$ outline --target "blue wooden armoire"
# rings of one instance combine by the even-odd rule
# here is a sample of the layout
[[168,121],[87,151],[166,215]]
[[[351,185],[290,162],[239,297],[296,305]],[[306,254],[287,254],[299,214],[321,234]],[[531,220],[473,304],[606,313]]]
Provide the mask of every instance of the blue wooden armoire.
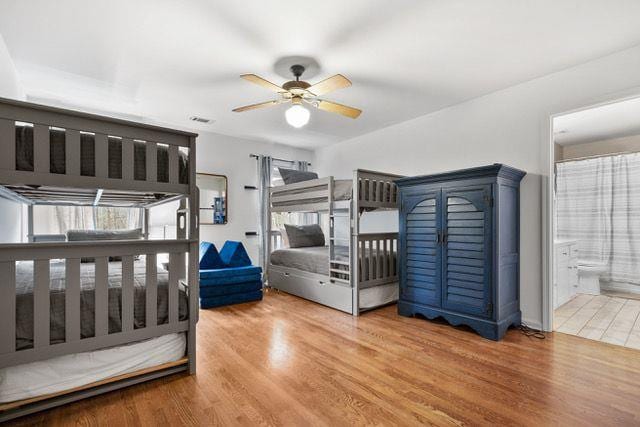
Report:
[[396,181],[399,189],[399,209],[400,221],[399,244],[400,287],[399,314],[406,316],[422,315],[430,319],[442,317],[454,325],[466,324],[488,339],[500,340],[510,325],[519,325],[521,321],[519,302],[519,187],[525,172],[500,164],[431,175],[404,178]]

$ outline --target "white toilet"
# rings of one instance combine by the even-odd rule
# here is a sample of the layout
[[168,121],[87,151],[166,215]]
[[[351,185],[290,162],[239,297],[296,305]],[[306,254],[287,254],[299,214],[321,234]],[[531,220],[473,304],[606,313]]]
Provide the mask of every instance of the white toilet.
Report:
[[606,265],[593,262],[578,260],[578,266],[579,292],[582,293],[596,295],[600,295],[600,277],[606,270]]

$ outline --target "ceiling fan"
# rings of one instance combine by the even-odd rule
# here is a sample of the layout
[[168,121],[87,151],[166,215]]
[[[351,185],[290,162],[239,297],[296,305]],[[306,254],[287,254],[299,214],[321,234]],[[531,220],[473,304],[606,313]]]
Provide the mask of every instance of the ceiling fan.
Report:
[[313,85],[300,79],[305,70],[303,65],[294,65],[289,68],[296,80],[289,81],[280,86],[254,74],[244,74],[239,77],[259,85],[278,94],[278,99],[240,107],[233,109],[234,112],[241,112],[290,102],[294,104],[286,111],[285,116],[288,123],[294,127],[299,128],[307,124],[309,120],[310,112],[302,104],[308,104],[318,109],[343,115],[355,119],[363,112],[359,109],[317,98],[332,91],[351,86],[351,82],[347,78],[340,74],[335,75]]

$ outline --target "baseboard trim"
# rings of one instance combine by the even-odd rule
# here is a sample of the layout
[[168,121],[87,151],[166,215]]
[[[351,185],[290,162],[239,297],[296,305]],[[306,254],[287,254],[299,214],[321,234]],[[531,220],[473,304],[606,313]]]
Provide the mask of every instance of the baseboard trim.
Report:
[[522,318],[521,323],[533,329],[540,330],[542,330],[542,325],[540,321],[532,320],[533,319]]
[[601,282],[602,290],[606,290],[610,291],[630,293],[640,295],[640,286],[626,283],[614,282]]

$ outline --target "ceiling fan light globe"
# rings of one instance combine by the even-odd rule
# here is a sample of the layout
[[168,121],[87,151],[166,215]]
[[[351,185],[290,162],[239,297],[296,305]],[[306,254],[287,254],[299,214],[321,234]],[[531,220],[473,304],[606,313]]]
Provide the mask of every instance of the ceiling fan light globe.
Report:
[[300,128],[304,126],[308,123],[310,117],[310,113],[308,109],[299,104],[295,104],[290,107],[285,113],[285,117],[288,124],[296,128]]

